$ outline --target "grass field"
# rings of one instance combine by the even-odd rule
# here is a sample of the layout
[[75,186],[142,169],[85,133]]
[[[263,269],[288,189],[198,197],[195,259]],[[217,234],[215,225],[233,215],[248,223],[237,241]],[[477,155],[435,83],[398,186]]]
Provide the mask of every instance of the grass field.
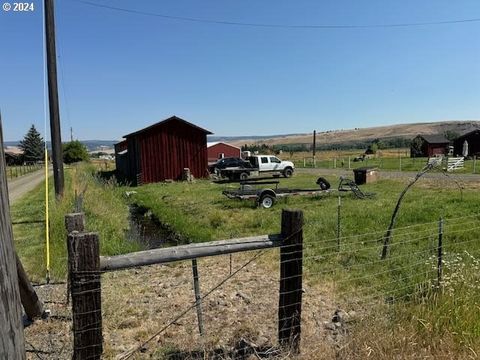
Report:
[[[135,188],[123,187],[95,176],[91,165],[71,168],[67,177],[67,193],[64,200],[58,203],[51,199],[52,276],[61,280],[65,274],[65,232],[63,228],[63,215],[73,209],[74,193],[86,188],[84,204],[88,229],[100,232],[102,256],[138,250],[140,245],[124,240],[128,224],[128,204],[134,204],[147,208],[184,243],[206,241],[280,232],[280,212],[285,208],[301,209],[304,213],[304,252],[305,282],[309,288],[330,288],[329,292],[319,294],[346,310],[359,312],[359,318],[350,329],[349,339],[336,354],[345,359],[373,357],[388,359],[403,354],[408,358],[415,358],[419,353],[424,358],[467,358],[480,352],[480,279],[479,275],[480,257],[478,204],[480,200],[479,185],[473,182],[464,185],[463,191],[447,179],[442,180],[422,179],[407,193],[401,207],[387,260],[380,260],[381,243],[397,199],[408,180],[384,180],[361,187],[364,191],[376,193],[375,198],[362,200],[354,198],[350,193],[341,193],[341,237],[337,239],[337,215],[339,199],[336,194],[313,197],[294,197],[281,200],[271,209],[256,208],[252,202],[229,200],[220,191],[235,186],[214,184],[206,180],[197,180],[192,183],[158,183]],[[44,244],[41,226],[14,225],[16,247],[29,274],[37,281],[44,277]],[[13,206],[14,221],[43,218],[42,191],[35,191]],[[443,237],[444,257],[441,289],[437,288],[438,219],[445,218]],[[315,188],[316,175],[296,174],[292,179],[281,179],[281,186],[305,188]],[[267,254],[262,261],[273,271],[278,265],[278,258]],[[305,313],[318,311],[309,301],[304,307]],[[326,176],[334,188],[339,183],[335,176]],[[126,197],[126,191],[134,192]]]
[[[286,152],[278,156],[283,160],[289,160],[294,162],[295,166],[301,168],[305,167],[310,168],[314,167],[328,169],[340,168],[347,169],[353,169],[368,166],[373,166],[385,171],[419,171],[424,167],[429,158],[411,158],[409,149],[391,149],[379,150],[377,154],[368,156],[362,161],[354,161],[354,159],[361,156],[365,151],[361,149],[344,151],[317,151],[314,164],[312,152],[296,152],[291,154]],[[455,173],[480,173],[480,163],[471,159],[465,161],[464,169],[457,169]]]
[[[479,255],[478,231],[480,222],[477,208],[480,197],[477,184],[472,184],[461,193],[456,184],[445,181],[422,180],[407,194],[401,207],[389,256],[386,261],[379,261],[382,240],[398,196],[407,182],[386,180],[363,187],[363,190],[377,193],[374,199],[363,200],[355,199],[349,194],[342,194],[340,249],[337,248],[337,208],[338,200],[337,196],[286,198],[271,209],[256,208],[252,203],[230,200],[221,196],[221,190],[228,187],[204,181],[194,183],[152,184],[137,189],[131,201],[148,208],[164,223],[182,234],[185,242],[203,241],[279,232],[280,213],[283,208],[296,208],[304,210],[305,262],[307,281],[333,284],[337,300],[346,307],[369,309],[373,303],[376,307],[385,301],[399,304],[392,313],[390,307],[385,315],[392,322],[382,323],[384,328],[377,326],[368,328],[378,333],[359,334],[358,339],[365,337],[376,339],[388,329],[408,326],[417,329],[413,336],[416,349],[423,341],[425,346],[446,336],[452,341],[445,348],[458,353],[464,344],[479,350],[480,314],[477,301],[479,277],[468,270],[476,268]],[[445,267],[446,279],[454,278],[452,283],[445,279],[444,286],[449,289],[442,295],[436,291],[438,222],[440,217],[445,218],[444,233]],[[313,175],[297,174],[291,179],[282,179],[282,184],[291,187],[313,187],[315,179]],[[397,347],[398,339],[383,335]],[[384,343],[379,340],[377,353],[381,353]],[[335,186],[338,180],[327,178]],[[392,353],[386,351],[386,359]]]
[[[128,228],[128,207],[123,200],[117,187],[110,183],[99,181],[95,176],[95,169],[90,166],[81,165],[67,169],[65,175],[65,194],[63,200],[55,201],[53,186],[53,179],[49,180],[50,188],[49,192],[50,198],[50,251],[51,271],[50,275],[53,281],[63,280],[66,276],[66,232],[64,224],[64,214],[74,212],[75,191],[79,194],[86,188],[83,204],[83,210],[86,215],[86,229],[98,231],[102,239],[101,248],[102,254],[111,255],[138,250],[140,245],[125,240],[125,233]],[[44,282],[46,274],[45,224],[39,221],[45,220],[45,187],[44,183],[11,206],[12,219],[14,227],[15,246],[27,272],[35,282]],[[27,223],[35,220],[37,223]]]

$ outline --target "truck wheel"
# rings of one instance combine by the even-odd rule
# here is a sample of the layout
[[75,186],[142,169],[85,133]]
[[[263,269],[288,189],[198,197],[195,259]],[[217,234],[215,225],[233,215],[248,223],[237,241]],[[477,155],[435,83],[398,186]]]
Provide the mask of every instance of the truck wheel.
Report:
[[274,205],[275,199],[270,195],[263,195],[261,199],[260,200],[260,204],[262,207],[267,209],[272,207]]
[[288,178],[292,176],[293,174],[293,169],[289,168],[286,168],[283,173],[283,176],[284,174],[285,178]]
[[240,180],[244,180],[248,179],[249,175],[247,172],[242,172],[240,175]]

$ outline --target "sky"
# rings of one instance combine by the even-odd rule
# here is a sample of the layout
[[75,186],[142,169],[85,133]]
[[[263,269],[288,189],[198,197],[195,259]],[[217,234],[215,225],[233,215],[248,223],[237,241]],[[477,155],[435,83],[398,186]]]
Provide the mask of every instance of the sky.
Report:
[[[119,139],[126,134],[171,116],[176,115],[222,136],[285,134],[406,123],[454,120],[480,119],[480,1],[418,0],[321,1],[315,0],[203,0],[130,1],[126,0],[55,0],[58,70],[62,139],[69,140],[72,127],[75,139]],[[43,34],[43,1],[33,1],[34,10],[30,12],[0,11],[0,107],[5,141],[21,140],[32,123],[45,136],[45,82]],[[288,26],[247,26],[175,19],[157,15],[229,22]],[[367,27],[371,25],[413,24],[473,19],[477,20],[454,23],[409,26]],[[354,27],[293,27],[289,25],[348,25]],[[96,6],[91,3],[122,10]]]

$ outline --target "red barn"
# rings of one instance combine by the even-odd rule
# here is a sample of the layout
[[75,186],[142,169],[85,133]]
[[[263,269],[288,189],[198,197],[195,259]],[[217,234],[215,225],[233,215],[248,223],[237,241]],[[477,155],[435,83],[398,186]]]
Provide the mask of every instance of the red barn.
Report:
[[448,147],[450,142],[442,135],[418,135],[412,140],[411,147],[411,157],[431,157],[443,155],[446,155],[448,151]]
[[168,179],[177,180],[181,179],[184,168],[189,168],[192,175],[197,178],[208,176],[208,168],[206,138],[211,132],[188,122],[176,116],[173,116],[155,124],[124,136],[125,141],[119,143],[115,146],[118,172],[121,177],[135,185],[158,182]]
[[221,158],[230,157],[235,157],[239,158],[241,155],[241,148],[222,142],[209,142],[207,144],[208,162],[214,162]]

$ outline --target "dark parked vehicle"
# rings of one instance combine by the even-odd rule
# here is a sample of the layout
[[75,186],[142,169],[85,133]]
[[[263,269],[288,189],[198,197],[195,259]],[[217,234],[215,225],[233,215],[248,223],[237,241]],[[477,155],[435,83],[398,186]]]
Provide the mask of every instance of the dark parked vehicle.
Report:
[[250,169],[253,168],[253,167],[249,161],[246,161],[240,158],[230,157],[228,158],[224,158],[219,160],[213,164],[212,163],[209,167],[209,172],[211,173],[215,173],[221,170],[228,168]]

